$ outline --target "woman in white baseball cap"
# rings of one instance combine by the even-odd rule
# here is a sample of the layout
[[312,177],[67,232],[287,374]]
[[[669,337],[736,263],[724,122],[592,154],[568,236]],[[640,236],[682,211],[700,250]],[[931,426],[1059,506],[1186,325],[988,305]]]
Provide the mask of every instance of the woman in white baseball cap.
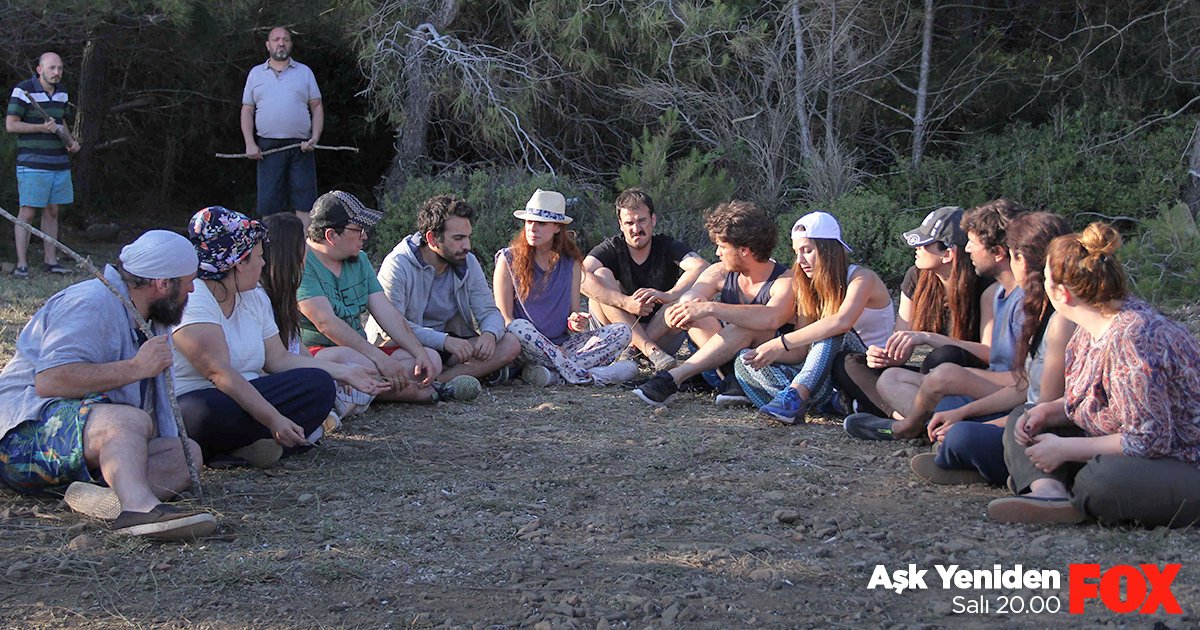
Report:
[[762,412],[788,425],[801,420],[808,408],[822,408],[831,400],[833,390],[830,372],[834,359],[843,349],[863,351],[865,344],[884,343],[893,330],[895,318],[891,296],[885,284],[872,270],[849,263],[847,253],[852,250],[842,239],[840,226],[833,216],[824,212],[812,212],[798,219],[790,231],[796,259],[793,269],[797,307],[797,328],[741,353],[735,363],[735,373],[747,397]]

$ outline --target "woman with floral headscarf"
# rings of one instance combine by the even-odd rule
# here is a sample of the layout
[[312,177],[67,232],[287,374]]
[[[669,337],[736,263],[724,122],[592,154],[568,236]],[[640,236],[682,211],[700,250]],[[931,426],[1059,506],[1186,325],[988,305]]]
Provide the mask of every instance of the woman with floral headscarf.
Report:
[[210,465],[215,454],[225,463],[239,459],[258,466],[270,466],[288,449],[289,453],[320,438],[320,428],[334,405],[336,380],[372,394],[387,388],[365,368],[322,361],[309,356],[289,353],[281,341],[269,299],[258,283],[264,264],[262,248],[267,232],[260,222],[218,205],[198,211],[189,222],[188,233],[200,260],[198,275],[181,321],[173,333],[176,391],[188,435],[200,444]]

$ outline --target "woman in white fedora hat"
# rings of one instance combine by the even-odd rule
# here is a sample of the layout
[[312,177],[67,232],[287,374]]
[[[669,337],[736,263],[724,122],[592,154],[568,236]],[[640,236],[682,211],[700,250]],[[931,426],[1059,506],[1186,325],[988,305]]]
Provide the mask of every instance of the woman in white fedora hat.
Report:
[[630,361],[612,362],[631,342],[631,329],[621,322],[588,331],[590,316],[580,311],[580,290],[583,257],[571,233],[564,228],[574,220],[566,214],[565,199],[561,193],[538,189],[523,209],[512,214],[525,222],[508,247],[497,252],[493,283],[495,300],[510,330],[521,342],[522,380],[539,387],[561,382],[603,385],[622,382],[637,376],[636,364]]

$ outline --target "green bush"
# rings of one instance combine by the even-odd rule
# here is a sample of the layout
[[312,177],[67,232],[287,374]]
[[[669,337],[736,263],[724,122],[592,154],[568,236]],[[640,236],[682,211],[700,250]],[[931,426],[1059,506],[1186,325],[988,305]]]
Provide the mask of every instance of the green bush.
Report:
[[543,173],[532,174],[514,169],[465,171],[461,169],[437,176],[408,178],[403,187],[383,191],[380,195],[380,207],[386,214],[378,229],[372,254],[377,261],[387,254],[399,240],[414,232],[417,212],[421,204],[429,197],[440,194],[454,194],[467,200],[475,207],[476,213],[473,223],[472,248],[484,268],[490,272],[494,253],[508,244],[522,223],[511,214],[523,208],[536,188],[561,192],[568,200],[568,213],[575,220],[570,224],[584,253],[615,227],[610,210],[613,201],[600,199],[594,190],[566,179]]
[[1031,208],[1044,208],[1066,217],[1077,228],[1101,216],[1141,218],[1151,216],[1160,205],[1176,200],[1187,175],[1180,158],[1189,144],[1192,121],[1180,119],[1120,140],[1133,123],[1118,112],[1085,109],[1057,114],[1052,122],[1035,127],[1021,122],[999,133],[970,136],[959,151],[928,157],[918,172],[911,175],[903,164],[890,176],[880,178],[868,185],[871,190],[901,203],[902,207],[931,209],[945,205],[969,207],[1002,196],[1016,200]]
[[1127,236],[1119,255],[1131,279],[1136,294],[1162,307],[1193,305],[1200,299],[1200,234],[1194,218],[1185,204],[1177,203],[1171,206],[1163,205],[1156,216],[1142,222],[1137,233]]

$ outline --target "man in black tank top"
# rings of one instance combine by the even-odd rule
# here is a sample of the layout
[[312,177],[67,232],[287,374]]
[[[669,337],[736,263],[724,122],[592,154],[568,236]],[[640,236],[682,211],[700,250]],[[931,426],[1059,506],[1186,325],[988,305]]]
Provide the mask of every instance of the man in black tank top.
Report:
[[677,302],[665,308],[664,321],[672,328],[686,331],[698,349],[685,362],[667,371],[660,371],[633,393],[647,403],[655,406],[668,404],[677,392],[679,384],[691,377],[729,362],[743,349],[757,345],[775,336],[776,330],[796,316],[790,270],[769,258],[777,239],[776,225],[766,214],[752,202],[732,201],[715,206],[706,216],[705,225],[717,249],[718,262],[708,267],[687,293]]
[[663,306],[674,303],[690,289],[708,263],[681,241],[670,236],[653,234],[657,219],[651,197],[639,188],[629,188],[617,196],[616,207],[621,233],[602,242],[591,250],[583,263],[585,275],[581,290],[590,299],[589,310],[602,324],[625,323],[632,328],[632,349],[636,348],[651,361],[656,370],[670,369],[678,364],[674,354],[683,340],[683,332],[666,326]]

